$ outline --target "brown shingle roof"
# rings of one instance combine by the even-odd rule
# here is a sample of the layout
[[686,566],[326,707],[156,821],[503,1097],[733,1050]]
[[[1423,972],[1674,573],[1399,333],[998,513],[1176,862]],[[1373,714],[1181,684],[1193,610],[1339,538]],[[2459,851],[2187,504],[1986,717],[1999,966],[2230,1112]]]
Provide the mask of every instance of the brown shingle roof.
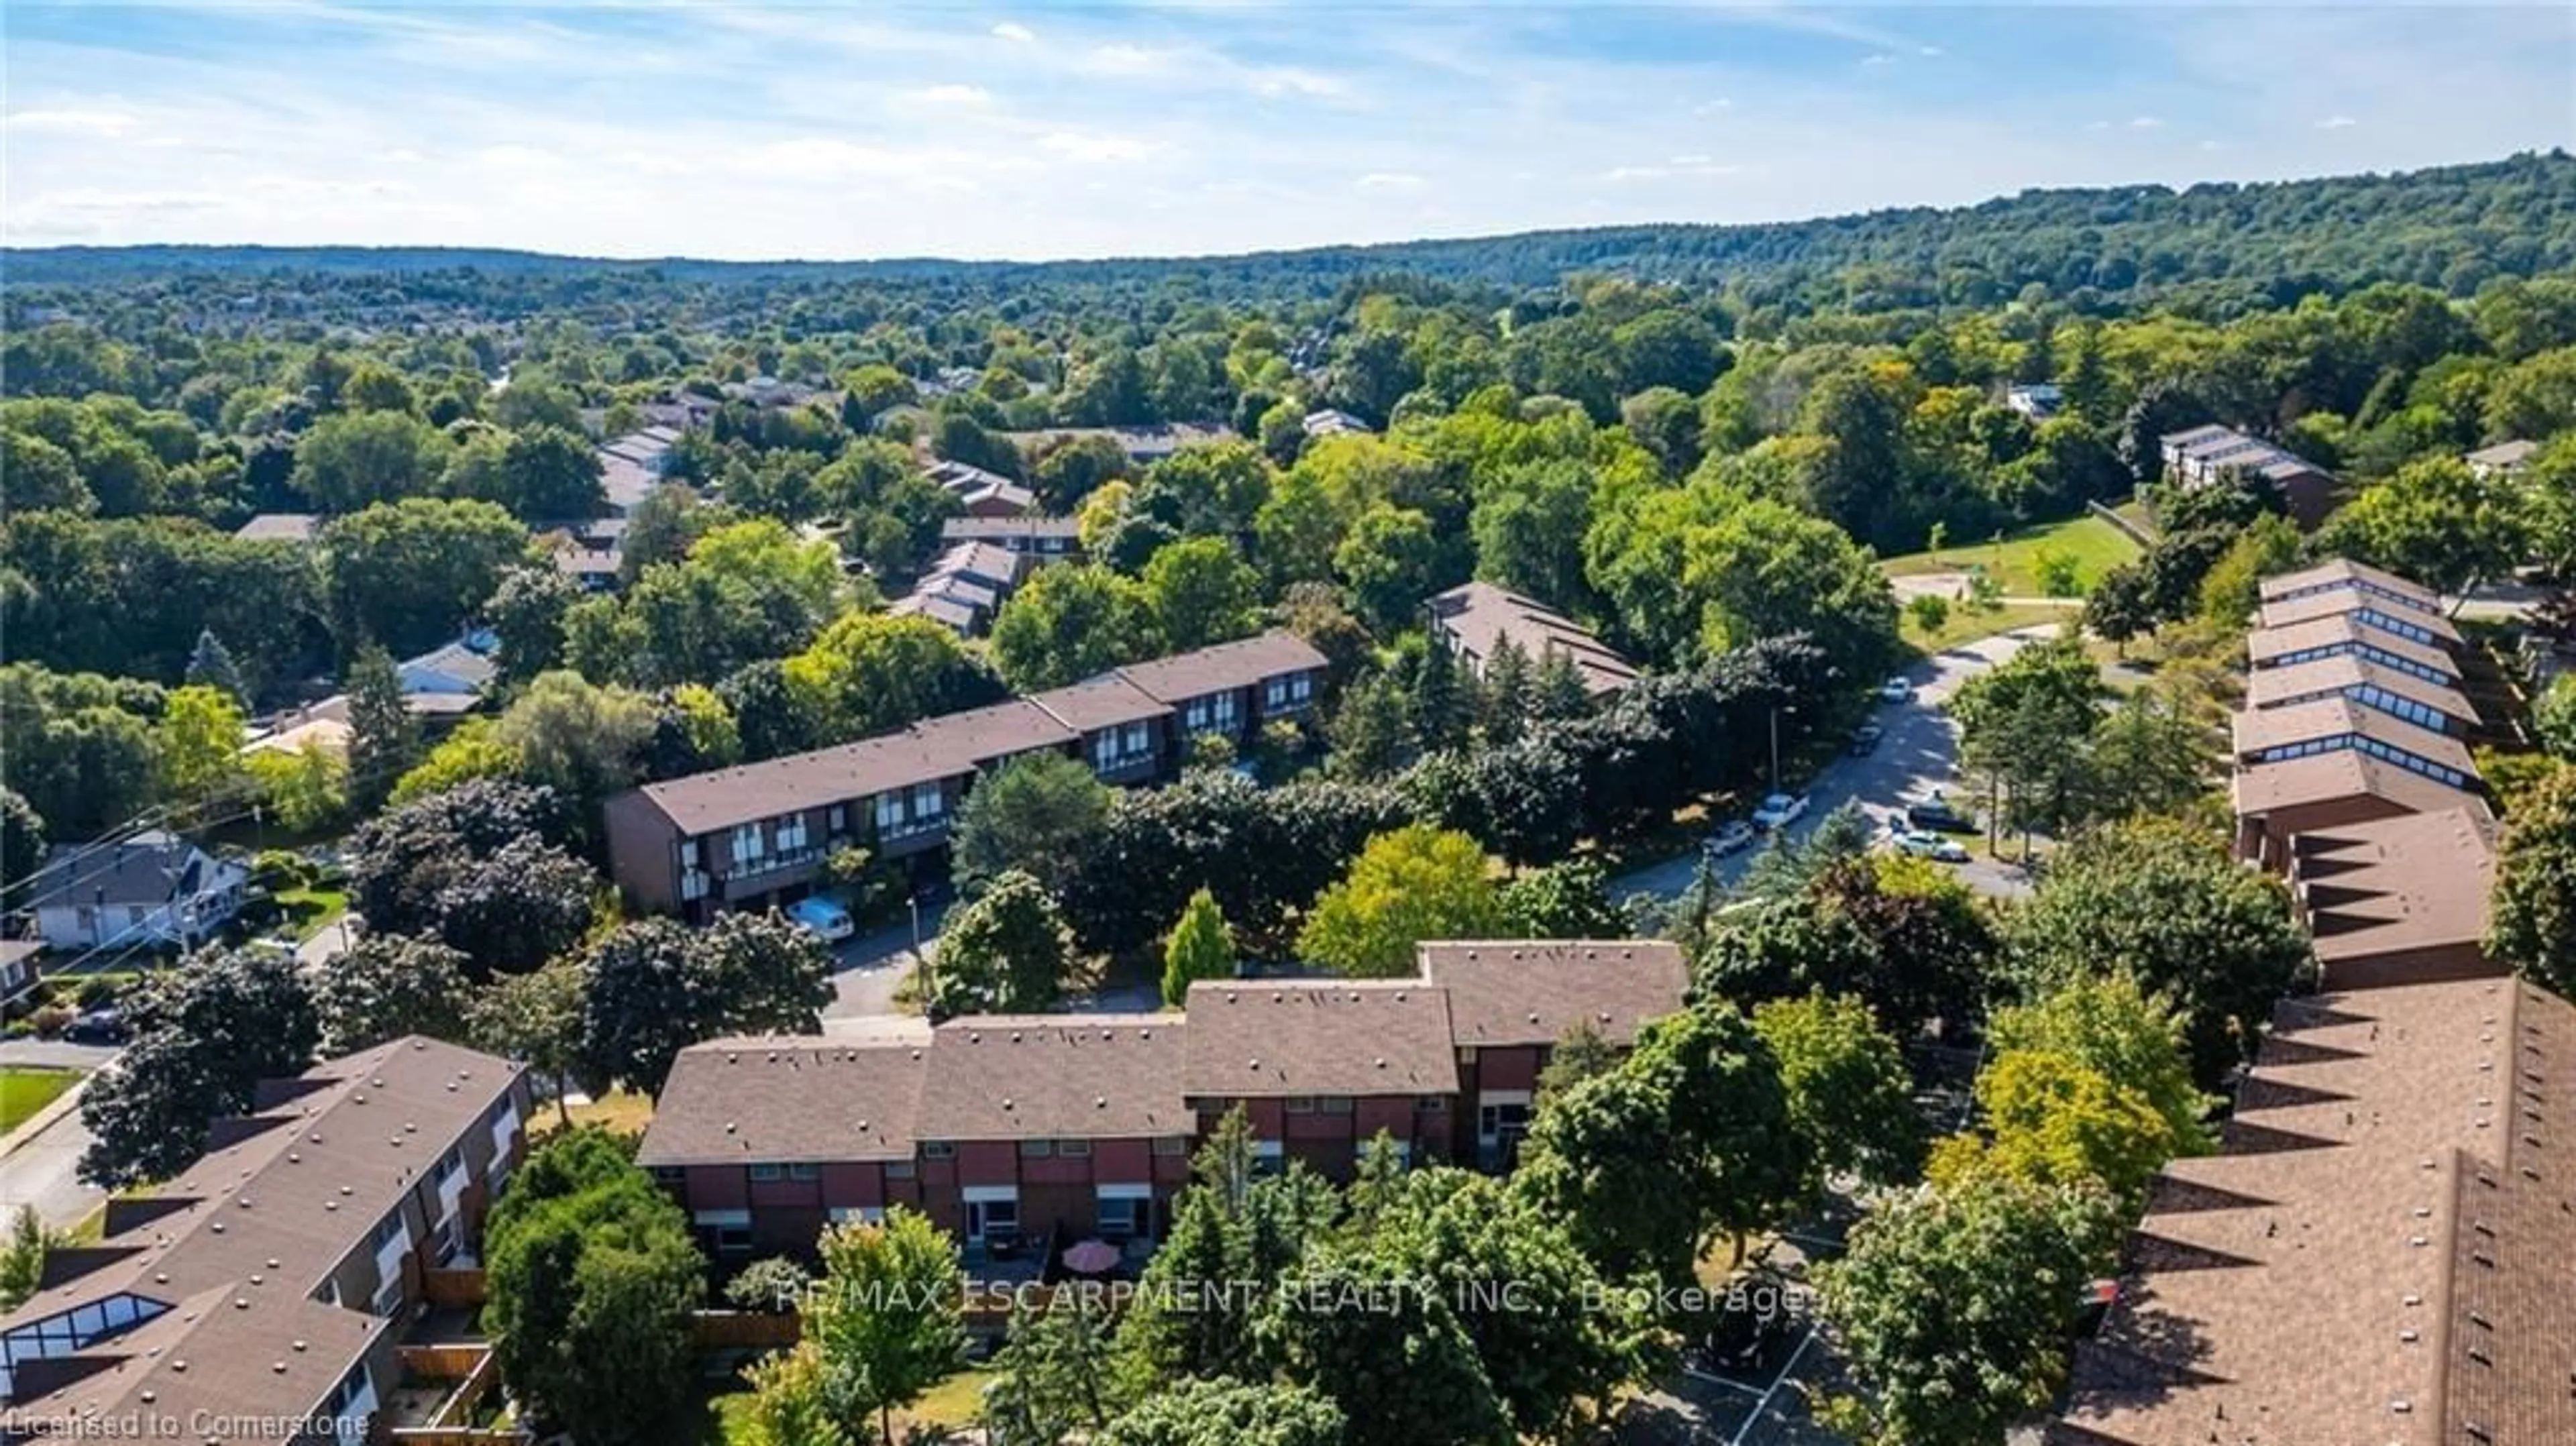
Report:
[[1569,617],[1533,599],[1484,582],[1472,582],[1432,597],[1426,605],[1437,622],[1481,668],[1503,638],[1509,638],[1536,665],[1551,649],[1564,652],[1584,676],[1588,689],[1596,694],[1618,691],[1640,676],[1635,666]]
[[1317,650],[1289,632],[1273,630],[1251,638],[1115,669],[1115,673],[1148,695],[1170,705],[1227,690],[1255,686],[1272,677],[1324,669],[1327,661]]
[[971,1016],[948,1021],[937,1027],[921,1092],[917,1134],[928,1140],[1167,1137],[1192,1135],[1196,1118],[1182,1098],[1185,1026],[1181,1015]]
[[1443,1094],[1459,1088],[1445,992],[1418,980],[1266,982],[1201,981],[1189,989],[1185,1092],[1193,1098],[1218,1099],[1274,1096]]
[[280,513],[264,513],[253,516],[234,532],[234,538],[247,541],[274,541],[309,542],[313,540],[323,519],[314,514]]
[[1104,728],[1161,717],[1171,712],[1170,707],[1114,673],[1034,695],[1027,700],[1078,733],[1088,733]]
[[96,1440],[104,1422],[180,1422],[175,1439],[219,1441],[225,1446],[264,1446],[317,1439],[302,1432],[302,1418],[325,1403],[390,1321],[359,1310],[323,1304],[268,1280],[255,1286],[246,1279],[203,1291],[179,1301],[166,1313],[94,1348],[76,1362],[47,1362],[49,1368],[96,1369],[48,1393],[14,1400],[0,1421],[39,1440]]
[[[279,1104],[224,1127],[239,1134],[155,1191],[156,1212],[100,1241],[101,1262],[37,1293],[0,1322],[5,1330],[125,1293],[179,1308],[136,1331],[102,1342],[86,1356],[116,1358],[157,1340],[185,1338],[186,1383],[171,1382],[164,1399],[262,1403],[269,1415],[297,1412],[327,1395],[381,1323],[365,1313],[312,1302],[334,1270],[453,1147],[487,1124],[522,1074],[517,1065],[451,1044],[409,1036],[317,1067],[275,1093]],[[66,1403],[123,1398],[170,1374],[167,1364],[124,1366],[76,1383],[51,1398]],[[275,1373],[294,1339],[334,1343]],[[222,1303],[192,1322],[184,1305],[193,1298]]]
[[1679,946],[1665,941],[1619,941],[1454,941],[1422,944],[1419,951],[1424,979],[1447,992],[1452,1037],[1456,1046],[1552,1045],[1578,1026],[1589,1027],[1613,1045],[1631,1044],[1640,1025],[1681,1009],[1690,975]]
[[2441,608],[2439,594],[2421,584],[2367,564],[2336,558],[2306,569],[2275,575],[2262,580],[2259,587],[2260,598],[2267,603],[2295,592],[2330,584],[2353,582],[2371,585],[2413,600],[2421,609],[2438,612]]
[[2325,963],[2394,951],[2477,943],[2485,935],[2496,848],[2496,823],[2484,809],[2463,809],[2390,818],[2298,834],[2293,841],[2288,878],[2306,913],[2317,957]]
[[2285,627],[2321,618],[2356,614],[2366,609],[2375,609],[2413,626],[2428,630],[2448,646],[2457,648],[2464,639],[2454,623],[2442,614],[2394,605],[2354,587],[2266,601],[2260,607],[2260,626]]
[[2467,747],[2456,738],[2418,726],[2387,713],[2337,696],[2287,706],[2243,709],[2232,720],[2233,748],[2239,758],[2249,758],[2265,750],[2347,735],[2358,735],[2475,778],[2476,765]]
[[2131,1248],[2123,1298],[2079,1358],[2057,1439],[2177,1446],[2249,1442],[2262,1446],[2472,1442],[2466,1423],[2488,1424],[2494,1446],[2576,1440],[2575,1347],[2566,1303],[2576,1239],[2565,1154],[2576,1080],[2576,1007],[2515,980],[2469,980],[2283,1001],[2231,1135],[2231,1153],[2169,1165]]
[[2347,749],[2240,769],[2232,778],[2235,814],[2241,818],[2347,798],[2377,797],[2409,812],[2428,813],[2465,808],[2485,811],[2484,802],[2475,795],[2357,750]]
[[2464,725],[2473,726],[2479,721],[2475,706],[2458,690],[2350,654],[2290,666],[2256,669],[2247,676],[2247,702],[2257,708],[2278,707],[2321,694],[2365,686],[2375,687],[2421,704]]
[[2336,645],[2364,645],[2407,660],[2456,680],[2460,675],[2458,664],[2444,648],[2417,643],[2365,625],[2348,614],[2318,618],[2284,627],[2258,627],[2247,635],[2248,656],[2259,666],[2273,658]]
[[1072,730],[1024,699],[927,720],[901,731],[848,744],[648,785],[642,791],[683,835],[697,835],[798,810],[958,776],[1038,748],[1068,746],[1078,741]]
[[909,1160],[913,1154],[927,1048],[915,1042],[845,1041],[829,1036],[774,1036],[716,1040],[689,1047],[677,1056],[637,1155],[644,1167],[710,1164]]

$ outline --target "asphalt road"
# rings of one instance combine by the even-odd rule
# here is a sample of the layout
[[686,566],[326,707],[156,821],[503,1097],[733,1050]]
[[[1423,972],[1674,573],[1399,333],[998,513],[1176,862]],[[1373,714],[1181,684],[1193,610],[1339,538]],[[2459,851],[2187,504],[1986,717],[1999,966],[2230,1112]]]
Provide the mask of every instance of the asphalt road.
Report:
[[[1966,644],[1938,655],[1907,674],[1917,687],[1912,701],[1880,705],[1872,716],[1886,731],[1875,751],[1860,757],[1841,755],[1805,784],[1812,800],[1806,815],[1790,827],[1792,837],[1803,837],[1818,821],[1848,803],[1857,802],[1875,826],[1936,788],[1961,799],[1963,784],[1957,770],[1958,729],[1940,706],[1969,678],[1986,671],[2027,645],[2054,635],[2056,625],[2041,625]],[[1613,897],[1647,894],[1668,898],[1684,893],[1696,876],[1697,858],[1686,855],[1624,875],[1613,882]],[[2020,868],[1981,857],[1952,868],[1970,888],[1993,896],[2018,897],[2031,891],[2028,877]],[[1762,845],[1758,844],[1720,861],[1715,873],[1727,885],[1739,879]]]

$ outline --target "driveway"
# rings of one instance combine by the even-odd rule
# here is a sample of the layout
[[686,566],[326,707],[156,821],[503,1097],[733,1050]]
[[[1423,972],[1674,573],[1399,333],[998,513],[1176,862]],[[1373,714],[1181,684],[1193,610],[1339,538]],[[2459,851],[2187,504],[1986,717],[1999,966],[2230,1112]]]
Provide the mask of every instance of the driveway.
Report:
[[[2056,635],[2058,625],[2042,624],[1965,644],[1937,655],[1906,675],[1916,684],[1915,698],[1903,704],[1881,704],[1872,716],[1886,731],[1878,747],[1866,756],[1839,755],[1807,784],[1812,806],[1790,830],[1791,837],[1804,837],[1818,821],[1848,803],[1857,803],[1875,826],[1936,787],[1956,797],[1964,786],[1957,770],[1958,728],[1941,707],[1966,680],[1991,669],[2027,645]],[[1614,899],[1642,893],[1668,899],[1687,891],[1697,874],[1698,858],[1688,854],[1632,872],[1612,882]],[[1953,870],[1969,887],[1987,895],[2018,898],[2031,891],[2027,876],[2020,868],[1980,857]],[[1715,872],[1721,883],[1732,887],[1760,849],[1758,844],[1718,862]]]

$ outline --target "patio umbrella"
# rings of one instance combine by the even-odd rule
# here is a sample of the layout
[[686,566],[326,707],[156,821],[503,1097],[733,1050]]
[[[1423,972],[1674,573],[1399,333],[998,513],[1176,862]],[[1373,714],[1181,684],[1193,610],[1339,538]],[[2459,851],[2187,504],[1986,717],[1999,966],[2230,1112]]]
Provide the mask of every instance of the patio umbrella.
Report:
[[1062,1262],[1067,1269],[1077,1274],[1092,1275],[1106,1272],[1119,1264],[1124,1256],[1118,1247],[1100,1239],[1087,1239],[1072,1246],[1063,1251]]

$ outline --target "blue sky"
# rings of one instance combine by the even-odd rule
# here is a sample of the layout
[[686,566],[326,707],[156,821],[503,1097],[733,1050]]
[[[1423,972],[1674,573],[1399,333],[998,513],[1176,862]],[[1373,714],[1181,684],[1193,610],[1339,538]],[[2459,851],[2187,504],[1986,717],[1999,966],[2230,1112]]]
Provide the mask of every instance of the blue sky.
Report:
[[495,245],[600,255],[1044,257],[1196,253],[1652,220],[1755,221],[1909,204],[1962,204],[2032,186],[2285,177],[2442,164],[2576,142],[2576,6],[1930,4],[1862,9],[1743,3],[1590,4],[678,5],[49,4],[7,0],[0,239],[14,245],[159,241]]

